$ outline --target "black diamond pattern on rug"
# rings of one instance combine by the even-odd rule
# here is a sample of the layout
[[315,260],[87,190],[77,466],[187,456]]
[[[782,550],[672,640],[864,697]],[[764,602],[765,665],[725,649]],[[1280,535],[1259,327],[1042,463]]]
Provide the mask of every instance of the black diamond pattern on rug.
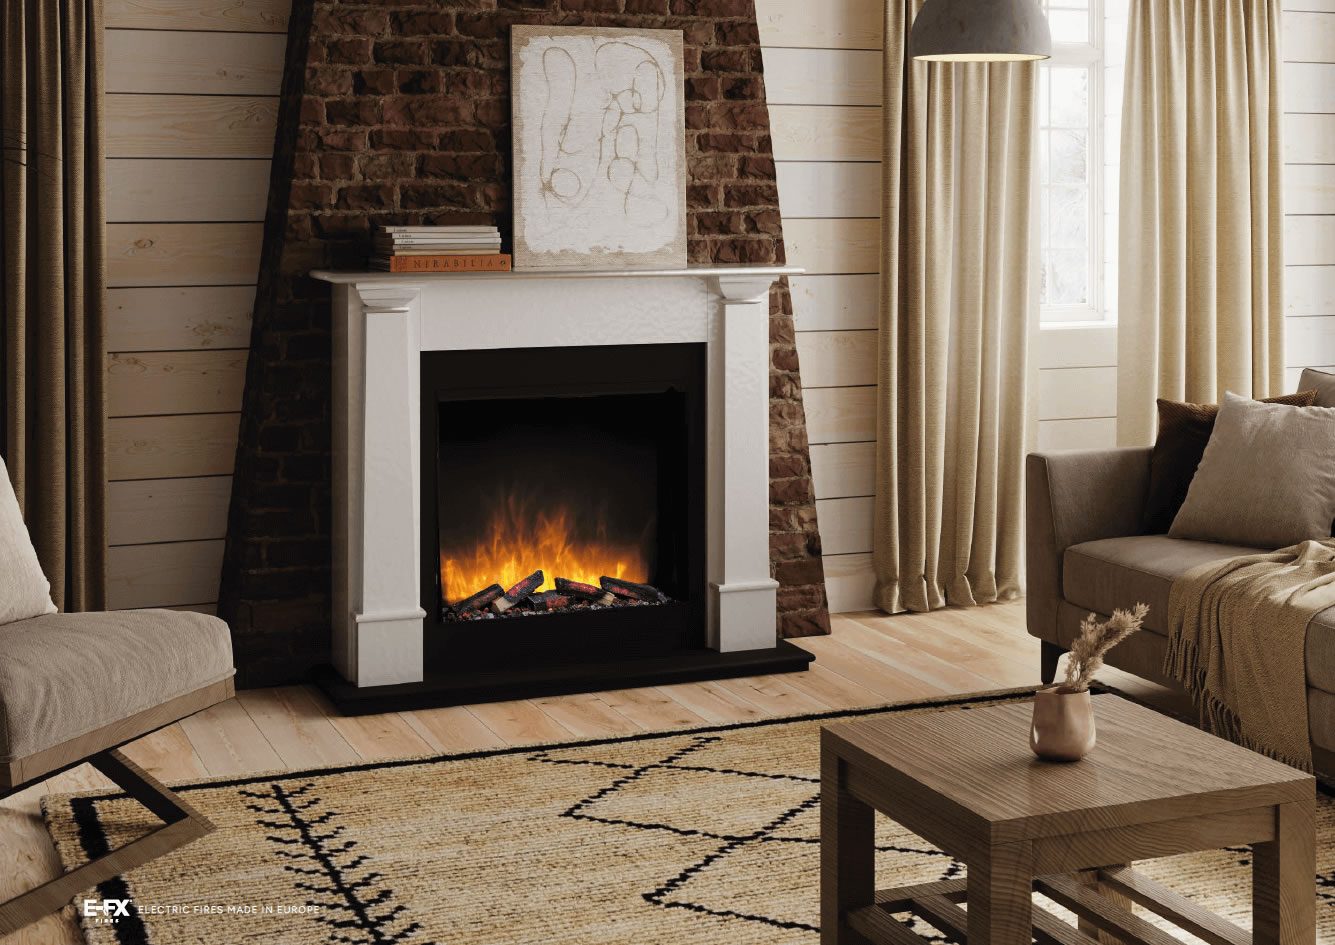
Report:
[[[719,841],[713,850],[684,864],[681,870],[641,896],[645,902],[658,907],[683,910],[720,919],[760,923],[787,930],[804,930],[818,935],[818,925],[744,908],[738,903],[711,902],[692,894],[700,879],[712,871],[723,870],[768,848],[772,857],[775,845],[797,845],[808,848],[819,846],[819,778],[786,773],[715,767],[699,763],[698,756],[723,739],[705,733],[667,742],[671,749],[638,764],[589,756],[587,751],[578,748],[534,753],[529,759],[542,764],[582,766],[607,769],[609,781],[562,812],[562,817],[607,827],[645,831],[660,831],[671,835]],[[724,789],[733,807],[741,807],[745,812],[662,809],[662,819],[651,820],[631,815],[636,790],[657,790],[664,779],[673,779],[671,788],[682,790],[683,797],[697,798],[701,788]],[[964,864],[925,843],[921,845],[877,845],[878,852],[905,854],[940,859],[942,868],[935,879],[950,879],[962,874]],[[909,925],[932,942],[945,940],[932,927],[912,919]],[[813,902],[819,891],[812,889]]]

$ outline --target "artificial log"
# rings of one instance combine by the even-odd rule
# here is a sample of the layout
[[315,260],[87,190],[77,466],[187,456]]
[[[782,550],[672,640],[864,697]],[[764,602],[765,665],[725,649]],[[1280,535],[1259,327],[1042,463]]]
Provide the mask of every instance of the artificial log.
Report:
[[613,603],[615,598],[612,593],[594,585],[575,581],[569,579],[558,577],[555,581],[556,590],[573,597],[605,605]]
[[490,606],[495,613],[504,613],[534,593],[541,585],[545,579],[543,571],[539,569],[507,589],[503,595],[493,601]]
[[603,589],[622,599],[658,603],[665,602],[670,599],[656,588],[649,585],[632,582],[606,576],[602,576],[599,581]]
[[452,605],[451,609],[457,614],[463,614],[484,608],[502,596],[504,592],[503,588],[498,584],[493,584]]
[[570,607],[572,602],[570,597],[555,591],[544,591],[529,595],[526,602],[533,609],[539,611],[555,611]]

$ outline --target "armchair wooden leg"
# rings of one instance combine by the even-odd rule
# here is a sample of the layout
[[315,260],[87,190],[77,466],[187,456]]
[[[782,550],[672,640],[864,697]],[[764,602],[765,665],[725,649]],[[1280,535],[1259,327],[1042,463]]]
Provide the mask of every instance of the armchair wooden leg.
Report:
[[164,825],[124,846],[0,905],[0,935],[6,935],[64,907],[76,894],[153,860],[212,832],[216,828],[204,816],[117,750],[97,754],[88,759],[90,763],[148,809],[164,821]]
[[1058,669],[1059,661],[1066,651],[1061,646],[1045,641],[1041,641],[1041,680],[1044,685],[1054,683]]

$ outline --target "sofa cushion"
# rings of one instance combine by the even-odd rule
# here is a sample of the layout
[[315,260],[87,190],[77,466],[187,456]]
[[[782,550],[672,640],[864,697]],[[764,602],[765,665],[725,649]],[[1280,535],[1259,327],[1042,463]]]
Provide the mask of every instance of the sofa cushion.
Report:
[[[1184,502],[1213,430],[1219,409],[1218,405],[1185,403],[1159,398],[1157,402],[1158,416],[1158,430],[1151,457],[1149,485],[1142,531],[1147,534],[1168,534],[1174,519]],[[1302,406],[1313,405],[1316,395],[1316,390],[1301,390],[1294,394],[1268,399],[1260,402]]]
[[1323,407],[1335,407],[1335,373],[1308,368],[1304,370],[1300,378],[1299,391],[1314,390],[1316,395],[1315,405]]
[[1139,602],[1147,603],[1150,609],[1143,627],[1159,634],[1167,633],[1169,596],[1172,580],[1196,566],[1237,556],[1257,553],[1258,549],[1210,542],[1176,539],[1161,535],[1144,535],[1099,540],[1075,545],[1066,549],[1063,560],[1063,597],[1073,605],[1105,615],[1117,608],[1128,608]]
[[1202,459],[1183,503],[1168,532],[1169,536],[1276,549],[1330,536],[1335,512],[1335,408],[1266,405],[1227,392]]
[[1335,694],[1335,606],[1313,616],[1308,625],[1305,648],[1307,680],[1310,686]]
[[163,610],[43,615],[0,626],[0,762],[25,757],[234,675],[229,628],[221,620],[201,614]]

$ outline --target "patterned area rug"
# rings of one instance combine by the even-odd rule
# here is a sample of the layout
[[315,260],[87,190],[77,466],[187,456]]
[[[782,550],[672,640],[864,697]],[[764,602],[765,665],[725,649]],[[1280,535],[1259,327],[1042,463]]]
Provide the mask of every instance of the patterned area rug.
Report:
[[[112,924],[101,915],[81,918],[89,945],[251,943],[466,943],[470,945],[818,945],[818,728],[830,720],[880,712],[924,712],[1023,698],[995,694],[932,704],[918,703],[857,712],[187,784],[178,789],[218,825],[218,832],[98,889],[104,911],[126,911]],[[49,828],[66,865],[82,862],[143,832],[152,820],[123,795],[48,796],[44,805]],[[1142,863],[1143,871],[1245,926],[1250,908],[1249,849],[1239,848]],[[895,886],[961,876],[963,865],[882,817],[878,824],[878,886]],[[1335,806],[1323,795],[1319,813],[1318,940],[1335,943]]]

